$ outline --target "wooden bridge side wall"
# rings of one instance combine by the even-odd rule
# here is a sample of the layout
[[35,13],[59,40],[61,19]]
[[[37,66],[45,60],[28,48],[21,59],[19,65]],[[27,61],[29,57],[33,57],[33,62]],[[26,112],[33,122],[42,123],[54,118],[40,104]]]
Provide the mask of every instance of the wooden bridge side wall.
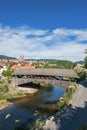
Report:
[[66,81],[53,79],[46,79],[42,78],[44,79],[38,78],[39,79],[35,78],[24,78],[26,79],[22,78],[13,78],[12,81],[12,85],[13,87],[16,86],[24,84],[31,82],[45,82],[50,84],[59,86],[60,87],[66,87],[72,83],[70,81]]

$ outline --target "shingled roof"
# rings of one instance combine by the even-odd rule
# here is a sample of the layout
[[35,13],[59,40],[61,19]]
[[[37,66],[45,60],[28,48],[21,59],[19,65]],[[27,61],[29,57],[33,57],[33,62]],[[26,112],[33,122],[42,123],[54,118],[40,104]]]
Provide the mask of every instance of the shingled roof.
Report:
[[51,76],[59,76],[68,77],[79,78],[77,74],[74,70],[63,69],[59,69],[45,68],[36,68],[32,69],[19,69],[15,71],[12,75],[36,75],[40,76],[38,75]]

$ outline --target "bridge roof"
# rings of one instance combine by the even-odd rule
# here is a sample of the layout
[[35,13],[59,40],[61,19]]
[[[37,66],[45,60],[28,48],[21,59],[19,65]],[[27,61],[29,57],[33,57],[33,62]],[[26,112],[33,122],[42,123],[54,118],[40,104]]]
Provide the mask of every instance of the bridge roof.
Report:
[[41,76],[39,75],[44,76],[59,76],[68,77],[79,78],[77,74],[74,70],[64,69],[59,69],[45,68],[36,68],[32,69],[19,69],[15,71],[12,75],[34,75]]

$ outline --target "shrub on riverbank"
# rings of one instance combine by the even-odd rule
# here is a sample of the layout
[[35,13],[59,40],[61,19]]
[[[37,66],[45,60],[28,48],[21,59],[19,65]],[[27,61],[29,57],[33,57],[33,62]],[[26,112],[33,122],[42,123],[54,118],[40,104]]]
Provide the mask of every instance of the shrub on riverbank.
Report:
[[0,100],[4,99],[7,100],[14,98],[16,98],[25,96],[25,94],[21,93],[13,94],[15,95],[8,93],[3,93],[5,94],[0,94]]
[[85,79],[86,77],[86,72],[84,68],[79,67],[75,67],[74,70],[75,72],[76,70],[76,72],[80,78],[78,80],[80,81]]
[[24,126],[16,126],[14,130],[44,130],[40,128],[41,124],[41,122],[38,118],[33,124],[28,124]]
[[0,94],[3,93],[8,92],[8,88],[7,85],[3,85],[1,86],[0,87]]
[[8,86],[9,84],[7,78],[5,79],[0,79],[0,94],[1,94],[5,93],[9,91],[9,87]]
[[52,84],[45,82],[40,82],[40,86],[44,87],[48,87]]
[[62,96],[58,102],[57,101],[58,110],[59,110],[65,106],[65,105],[69,104],[72,99],[73,96],[75,91],[76,91],[76,85],[75,84],[71,84],[73,85],[68,86],[66,90],[66,92],[63,97]]
[[51,84],[43,81],[41,82],[34,81],[33,83],[39,87],[47,87],[51,86]]
[[3,93],[5,94],[0,94],[0,105],[1,109],[9,105],[7,104],[10,104],[10,100],[14,98],[17,98],[25,96],[26,95],[22,93],[18,93],[13,95],[9,93]]
[[85,125],[80,128],[77,130],[87,130],[87,125]]
[[0,107],[4,108],[6,106],[9,104],[9,100],[13,98],[16,98],[25,96],[25,94],[18,91],[17,88],[10,87],[10,83],[9,85],[10,81],[9,83],[10,79],[8,78],[4,78],[6,79],[0,79]]

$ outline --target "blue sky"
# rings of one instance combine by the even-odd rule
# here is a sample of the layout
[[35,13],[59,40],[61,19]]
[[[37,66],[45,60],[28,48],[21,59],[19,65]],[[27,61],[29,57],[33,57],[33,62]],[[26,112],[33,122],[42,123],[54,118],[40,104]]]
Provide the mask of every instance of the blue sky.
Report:
[[84,51],[85,48],[87,48],[87,0],[0,0],[0,54],[4,54],[12,56],[18,57],[22,54],[27,58],[51,58],[73,60],[71,61],[83,60],[85,56]]

